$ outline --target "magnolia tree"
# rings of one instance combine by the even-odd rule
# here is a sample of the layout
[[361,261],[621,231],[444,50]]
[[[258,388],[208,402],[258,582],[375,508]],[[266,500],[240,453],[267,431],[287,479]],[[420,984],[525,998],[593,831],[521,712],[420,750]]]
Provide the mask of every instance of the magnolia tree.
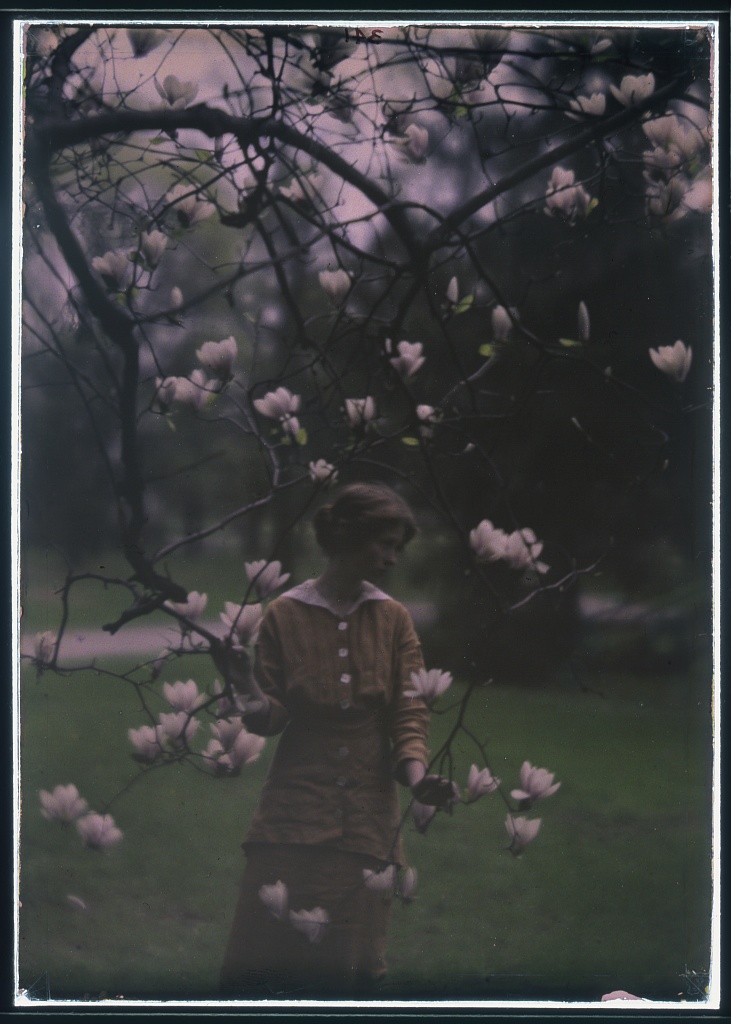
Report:
[[[336,481],[380,478],[400,490],[449,543],[450,558],[471,588],[504,617],[565,596],[612,551],[612,528],[599,515],[591,543],[543,511],[566,500],[536,464],[544,443],[573,445],[604,490],[638,493],[672,460],[674,437],[709,409],[689,388],[710,360],[709,324],[678,338],[682,299],[670,290],[666,309],[631,314],[622,305],[632,285],[631,253],[655,251],[681,275],[688,246],[700,257],[709,252],[711,197],[710,73],[712,37],[701,28],[389,27],[371,30],[247,25],[124,27],[88,25],[26,25],[24,39],[24,377],[26,407],[43,422],[61,422],[57,394],[82,422],[57,471],[80,474],[99,532],[124,554],[129,571],[119,576],[92,571],[76,556],[59,595],[58,628],[38,634],[30,659],[39,671],[64,674],[90,667],[64,657],[63,640],[80,583],[124,594],[124,609],[102,628],[115,635],[154,613],[177,625],[179,639],[152,661],[108,673],[138,693],[143,712],[129,735],[129,752],[145,769],[185,761],[216,776],[233,775],[260,756],[263,740],[247,732],[240,718],[243,697],[224,679],[207,688],[175,667],[182,656],[215,657],[254,645],[265,605],[296,570],[296,530]],[[471,727],[471,698],[492,676],[486,661],[466,682],[457,661],[412,675],[408,691],[451,719],[431,768],[454,781],[453,814],[489,794],[506,802],[507,847],[518,856],[542,827],[530,809],[558,789],[553,773],[526,760],[516,781],[506,786],[491,769],[485,739]],[[203,579],[186,580],[180,553],[201,550],[231,533],[242,540],[241,587],[220,607],[210,608]],[[86,845],[104,849],[122,838],[111,815],[90,810],[73,784],[40,794],[46,818],[75,823]],[[327,922],[320,908],[288,910],[286,888],[279,882],[260,894],[267,907],[317,942]],[[416,876],[388,872],[364,877],[365,886],[411,898]],[[435,810],[412,801],[403,818],[426,832]],[[473,764],[457,762],[456,742],[473,744]],[[614,317],[628,336],[613,342]]]

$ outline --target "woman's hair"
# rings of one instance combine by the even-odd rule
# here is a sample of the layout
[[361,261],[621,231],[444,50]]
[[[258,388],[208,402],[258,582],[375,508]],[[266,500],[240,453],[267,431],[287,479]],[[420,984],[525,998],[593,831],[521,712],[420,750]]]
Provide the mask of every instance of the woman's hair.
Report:
[[356,483],[344,486],[334,500],[318,509],[313,520],[317,543],[327,555],[341,554],[358,548],[374,539],[386,528],[397,525],[404,526],[404,544],[412,539],[417,529],[411,509],[401,497],[385,485],[365,483]]

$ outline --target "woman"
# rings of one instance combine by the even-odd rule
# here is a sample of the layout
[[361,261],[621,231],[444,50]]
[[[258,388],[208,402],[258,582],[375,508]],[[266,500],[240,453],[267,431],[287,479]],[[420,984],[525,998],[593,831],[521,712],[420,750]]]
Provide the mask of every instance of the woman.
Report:
[[428,711],[421,699],[402,696],[411,674],[423,667],[420,645],[407,610],[378,587],[416,530],[411,510],[395,492],[376,484],[352,484],[314,515],[316,538],[328,561],[323,574],[288,591],[269,605],[258,636],[255,668],[226,648],[215,653],[215,661],[228,680],[248,698],[243,718],[248,729],[260,735],[282,734],[245,842],[247,862],[222,969],[221,988],[229,994],[309,996],[366,990],[385,975],[385,948],[391,898],[364,885],[364,872],[404,865],[400,831],[401,818],[396,782],[409,787],[418,801],[443,806],[453,795],[447,781],[426,774]]

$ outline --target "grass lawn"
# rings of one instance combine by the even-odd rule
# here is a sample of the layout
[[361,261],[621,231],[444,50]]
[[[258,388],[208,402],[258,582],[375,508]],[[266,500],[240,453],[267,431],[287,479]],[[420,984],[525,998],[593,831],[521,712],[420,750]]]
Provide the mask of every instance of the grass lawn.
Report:
[[[710,721],[706,683],[688,678],[592,678],[592,693],[555,683],[543,689],[491,686],[475,693],[469,723],[488,743],[495,772],[513,788],[523,759],[555,771],[562,788],[529,812],[544,819],[538,840],[517,860],[506,852],[505,807],[496,793],[435,819],[426,835],[408,834],[409,857],[419,873],[418,899],[394,908],[389,977],[383,998],[593,1000],[618,987],[652,998],[676,1000],[689,993],[682,973],[708,970],[710,935]],[[261,760],[234,779],[214,779],[186,764],[143,773],[130,757],[127,728],[144,723],[133,687],[98,673],[61,677],[26,670],[22,690],[22,802],[20,985],[40,997],[215,998],[215,983],[242,863],[239,846],[274,746],[270,741]],[[73,781],[95,810],[109,809],[125,836],[122,842],[105,854],[82,848],[75,829],[44,820],[39,811],[38,790]],[[463,783],[476,751],[463,744],[458,750],[457,776]],[[188,672],[205,686],[208,659],[198,659]],[[433,717],[433,746],[447,725],[447,716]],[[182,663],[175,678],[188,678]]]

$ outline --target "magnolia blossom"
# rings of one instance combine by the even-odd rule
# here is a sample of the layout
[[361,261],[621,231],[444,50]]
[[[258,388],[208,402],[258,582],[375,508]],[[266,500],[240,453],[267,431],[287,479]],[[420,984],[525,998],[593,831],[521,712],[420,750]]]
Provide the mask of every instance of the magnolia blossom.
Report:
[[277,560],[270,562],[260,560],[245,563],[245,569],[248,580],[254,585],[261,599],[265,598],[285,584],[292,574],[281,572],[282,567],[281,562]]
[[601,996],[601,1002],[617,1000],[641,1000],[643,999],[624,990],[615,990]]
[[504,342],[508,340],[512,331],[513,323],[511,316],[507,309],[501,305],[497,305],[492,310],[491,317],[492,335],[495,340]]
[[590,196],[582,186],[575,184],[575,171],[558,166],[553,169],[550,182],[546,191],[546,213],[551,216],[558,213],[573,221],[577,215],[586,213],[590,202]]
[[163,683],[163,697],[173,710],[191,713],[198,709],[206,700],[206,696],[200,693],[196,683],[192,678],[186,682],[178,681],[172,684],[168,683]]
[[533,766],[526,760],[521,767],[520,776],[520,788],[511,791],[511,796],[522,802],[527,801],[531,804],[538,799],[553,795],[562,784],[553,782],[555,773],[551,773],[546,769]]
[[478,799],[483,795],[490,794],[498,789],[501,780],[494,777],[489,768],[479,770],[475,764],[472,764],[468,776],[468,781],[467,786],[470,800],[474,801]]
[[285,883],[281,880],[277,880],[275,883],[262,885],[259,890],[259,898],[269,911],[279,920],[284,920],[287,918],[288,906],[288,889]]
[[679,117],[671,112],[664,115],[642,122],[643,130],[655,147],[674,153],[680,158],[687,160],[691,158],[704,146],[705,142],[703,135],[699,128],[687,119]]
[[[580,95],[570,101],[570,107],[580,115],[599,116],[605,113],[606,99],[604,93],[593,93],[589,96]],[[576,118],[576,114],[567,112],[569,117]]]
[[233,365],[238,355],[236,340],[232,335],[219,342],[207,341],[195,352],[200,363],[217,378],[223,381],[227,381],[231,378]]
[[680,219],[686,215],[687,209],[685,202],[688,189],[688,182],[684,175],[674,173],[670,178],[658,180],[647,176],[646,201],[647,212],[651,215],[672,222]]
[[417,886],[418,876],[417,870],[411,867],[407,867],[399,877],[398,888],[398,896],[403,902],[408,903],[413,900],[415,892]]
[[203,410],[215,397],[214,390],[216,383],[208,380],[202,370],[197,369],[192,371],[189,377],[173,377],[164,379],[158,391],[158,398],[162,392],[167,401],[163,404],[169,404],[171,400],[189,406],[198,411]]
[[219,698],[216,704],[215,712],[218,717],[225,718],[232,714],[237,715],[242,713],[246,710],[247,699],[242,695],[234,691],[231,692],[231,696],[224,696],[225,688],[218,679],[214,679],[213,694]]
[[577,319],[579,336],[582,341],[587,341],[590,336],[590,319],[587,306],[582,300],[578,307]]
[[76,820],[76,827],[85,845],[93,849],[103,850],[117,843],[123,838],[123,834],[115,824],[113,817],[107,813],[103,815],[93,812]]
[[299,432],[300,426],[299,421],[294,414],[300,409],[301,397],[292,393],[285,386],[280,386],[275,391],[265,394],[262,398],[254,400],[253,404],[256,410],[265,417],[278,420],[285,431],[294,436]]
[[41,814],[47,819],[67,823],[72,822],[84,814],[88,807],[87,801],[80,797],[77,787],[71,783],[67,785],[57,785],[51,793],[45,790],[40,790]]
[[205,609],[207,605],[207,594],[193,591],[188,593],[186,602],[178,602],[166,601],[164,606],[191,620],[197,620]]
[[660,371],[669,376],[679,383],[684,382],[689,372],[692,360],[692,346],[686,346],[682,340],[678,340],[671,346],[660,346],[657,350],[649,349],[649,355],[653,363]]
[[451,278],[446,291],[446,296],[448,303],[452,306],[456,306],[459,299],[459,285],[457,277],[455,276]]
[[[401,377],[406,379],[414,375],[424,363],[425,359],[422,354],[423,346],[420,342],[412,343],[405,341],[400,341],[397,346],[398,355],[389,359],[390,363]],[[386,351],[391,352],[391,341],[386,339]]]
[[371,891],[390,894],[393,890],[396,877],[396,868],[394,864],[390,864],[384,869],[380,871],[376,871],[369,869],[363,869],[363,877],[365,886]]
[[546,573],[550,567],[538,559],[543,547],[543,542],[538,540],[533,530],[529,528],[522,528],[506,536],[505,545],[501,557],[511,569],[519,570],[531,567],[541,574]]
[[127,35],[135,58],[139,58],[146,55],[162,43],[166,36],[166,32],[162,30],[146,28],[127,28]]
[[43,631],[35,635],[34,642],[34,652],[36,660],[43,664],[49,664],[52,660],[57,642],[57,635],[51,631]]
[[155,397],[159,405],[163,412],[167,410],[175,400],[176,384],[176,378],[170,377],[164,378],[156,377],[155,382],[156,393]]
[[210,725],[210,729],[214,736],[204,754],[215,766],[228,772],[235,772],[241,767],[257,760],[265,745],[265,738],[248,732],[240,720],[232,721],[221,720]]
[[135,758],[144,761],[153,761],[160,755],[164,738],[160,725],[156,727],[145,725],[137,729],[129,729],[127,735],[135,750]]
[[308,467],[310,476],[313,482],[332,485],[337,481],[338,473],[334,466],[323,459],[308,463]]
[[426,128],[416,124],[409,124],[406,129],[403,136],[390,136],[387,141],[397,147],[405,158],[415,163],[422,163],[426,157],[429,141],[429,134]]
[[232,602],[225,602],[225,612],[220,613],[220,618],[226,627],[228,632],[233,632],[239,645],[243,647],[256,641],[262,618],[261,604],[254,604],[241,606]]
[[183,291],[177,286],[173,286],[170,292],[170,302],[173,308],[178,308],[182,306],[184,301]]
[[311,943],[318,943],[322,938],[330,920],[328,912],[320,907],[316,907],[311,910],[290,911],[289,916],[290,922],[295,929],[303,933]]
[[452,674],[438,669],[427,670],[422,668],[415,672],[412,672],[410,678],[411,688],[404,691],[404,697],[418,697],[429,703],[437,699],[452,684]]
[[511,841],[509,849],[514,856],[520,856],[526,846],[535,840],[541,826],[542,819],[528,819],[524,817],[514,817],[508,813],[505,822],[505,826]]
[[167,246],[168,240],[167,236],[163,232],[156,230],[142,234],[139,249],[147,264],[152,267],[156,266],[161,258]]
[[320,272],[318,276],[320,285],[326,293],[331,302],[336,306],[341,306],[345,300],[351,286],[351,279],[347,272],[343,269],[339,269],[333,271],[325,270]]
[[160,740],[174,747],[179,747],[189,743],[201,725],[200,721],[183,710],[171,713],[160,713],[158,717],[159,725],[159,734]]
[[92,257],[91,266],[102,278],[107,287],[118,292],[125,286],[131,266],[127,252],[109,251],[102,256]]
[[419,833],[424,834],[436,812],[436,806],[423,804],[413,799],[411,806],[411,814],[416,829]]
[[622,78],[619,88],[611,83],[609,87],[612,94],[619,103],[627,107],[633,106],[651,95],[655,88],[655,78],[651,72],[643,75],[626,75]]
[[493,562],[503,557],[507,540],[507,535],[502,529],[495,527],[490,520],[485,519],[480,522],[477,527],[470,531],[469,538],[470,545],[478,561]]
[[374,398],[370,396],[363,398],[349,398],[345,399],[345,409],[347,417],[351,427],[362,427],[375,418],[376,412],[376,407]]
[[197,95],[199,88],[198,84],[191,82],[183,82],[174,75],[169,73],[163,80],[162,87],[154,77],[154,85],[160,97],[174,109],[185,108]]
[[416,408],[416,414],[422,425],[419,428],[419,432],[423,438],[427,439],[432,437],[434,433],[434,425],[437,419],[436,409],[432,406],[425,404],[419,404]]
[[165,198],[166,203],[173,207],[181,226],[186,228],[198,222],[211,216],[216,210],[214,204],[204,199],[200,199],[195,185],[180,182],[169,191]]

